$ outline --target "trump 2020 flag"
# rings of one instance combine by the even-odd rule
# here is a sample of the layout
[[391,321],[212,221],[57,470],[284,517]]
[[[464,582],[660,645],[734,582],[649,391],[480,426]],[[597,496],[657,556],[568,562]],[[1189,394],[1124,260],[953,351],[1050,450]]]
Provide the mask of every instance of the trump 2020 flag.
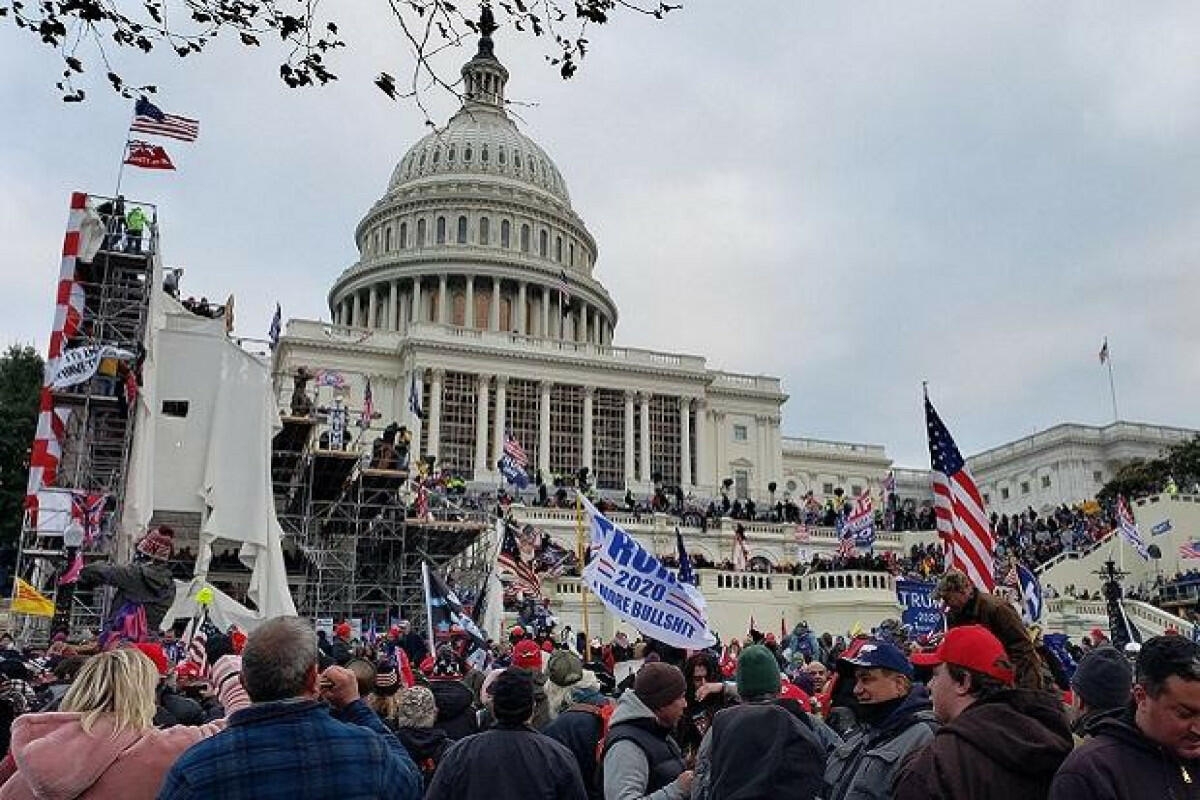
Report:
[[679,580],[675,572],[667,568],[630,535],[605,517],[585,498],[580,499],[589,521],[590,537],[590,559],[583,572],[587,585],[613,614],[630,624],[643,634],[671,646],[688,649],[703,649],[715,644],[716,638],[708,628],[706,604],[697,587]]

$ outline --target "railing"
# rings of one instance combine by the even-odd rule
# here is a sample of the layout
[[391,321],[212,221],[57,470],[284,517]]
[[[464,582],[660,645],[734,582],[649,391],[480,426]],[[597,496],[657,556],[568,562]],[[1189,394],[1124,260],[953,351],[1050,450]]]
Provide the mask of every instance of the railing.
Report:
[[801,437],[782,437],[783,450],[793,452],[800,451],[833,454],[845,454],[886,458],[885,447],[882,445],[841,442]]
[[778,393],[782,390],[779,378],[759,375],[751,375],[718,371],[711,371],[713,388]]
[[1033,570],[1036,574],[1041,575],[1057,564],[1070,560],[1079,560],[1091,554],[1108,542],[1116,533],[1115,529],[1108,532],[1098,540],[1093,542],[1081,550],[1066,550],[1038,565]]
[[1122,602],[1126,613],[1130,618],[1150,624],[1157,630],[1165,631],[1172,628],[1178,632],[1190,635],[1193,626],[1190,621],[1147,603],[1141,601],[1126,599]]
[[1073,441],[1098,445],[1129,438],[1135,438],[1171,444],[1191,436],[1191,431],[1175,427],[1122,422],[1116,422],[1103,427],[1089,426],[1072,423],[1061,424],[1011,443],[987,450],[968,459],[971,467],[975,469],[1015,456],[1043,449],[1062,442]]
[[1081,600],[1067,595],[1046,601],[1046,613],[1072,614],[1087,617],[1107,617],[1107,606],[1104,600]]

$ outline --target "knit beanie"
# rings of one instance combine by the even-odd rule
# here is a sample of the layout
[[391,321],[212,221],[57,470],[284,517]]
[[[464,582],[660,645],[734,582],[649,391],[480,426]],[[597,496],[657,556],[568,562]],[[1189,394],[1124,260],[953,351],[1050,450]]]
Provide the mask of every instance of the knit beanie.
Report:
[[533,714],[534,706],[534,689],[532,672],[518,667],[510,667],[497,677],[490,686],[493,713],[498,722],[518,725],[527,722]]
[[163,561],[167,561],[172,557],[174,542],[174,530],[167,526],[160,526],[149,530],[136,545],[137,552],[152,559]]
[[438,712],[434,696],[428,688],[423,686],[414,686],[400,692],[395,713],[396,725],[402,728],[430,728],[436,720]]
[[1089,651],[1080,661],[1071,680],[1072,687],[1089,709],[1100,710],[1126,707],[1130,700],[1133,675],[1128,660],[1112,646],[1102,646]]
[[659,661],[646,663],[638,670],[634,682],[634,693],[650,710],[656,711],[670,704],[686,692],[686,684],[683,674],[677,667]]
[[375,686],[375,693],[384,696],[389,696],[396,693],[400,687],[399,671],[394,661],[385,658],[376,665]]
[[781,687],[781,677],[777,661],[769,649],[762,645],[753,645],[744,649],[739,656],[736,674],[736,682],[739,695],[745,699],[766,695],[778,695]]
[[582,678],[583,672],[582,660],[573,652],[566,650],[557,650],[550,656],[547,668],[547,677],[554,684],[561,687],[569,687],[576,683]]

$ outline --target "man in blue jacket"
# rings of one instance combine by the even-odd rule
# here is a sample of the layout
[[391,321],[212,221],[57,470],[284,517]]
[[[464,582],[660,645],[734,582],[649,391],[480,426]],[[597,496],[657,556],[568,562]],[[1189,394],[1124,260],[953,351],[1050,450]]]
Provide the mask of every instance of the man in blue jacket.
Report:
[[297,617],[280,617],[268,621],[251,633],[243,651],[241,680],[254,705],[232,714],[226,730],[191,747],[171,768],[158,795],[160,800],[221,797],[230,800],[248,798],[299,800],[336,797],[342,800],[373,798],[419,799],[421,795],[420,773],[400,742],[359,697],[355,673],[337,666],[318,674],[317,638],[311,625]]

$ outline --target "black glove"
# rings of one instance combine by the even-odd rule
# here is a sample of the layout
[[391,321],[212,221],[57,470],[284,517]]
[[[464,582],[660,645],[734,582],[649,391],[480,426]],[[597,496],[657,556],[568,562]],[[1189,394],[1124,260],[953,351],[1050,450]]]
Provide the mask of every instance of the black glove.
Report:
[[234,653],[231,639],[227,635],[220,633],[213,633],[208,636],[206,642],[205,647],[207,658],[207,662],[210,666],[216,663],[217,660],[223,656]]

